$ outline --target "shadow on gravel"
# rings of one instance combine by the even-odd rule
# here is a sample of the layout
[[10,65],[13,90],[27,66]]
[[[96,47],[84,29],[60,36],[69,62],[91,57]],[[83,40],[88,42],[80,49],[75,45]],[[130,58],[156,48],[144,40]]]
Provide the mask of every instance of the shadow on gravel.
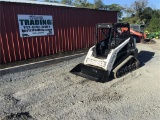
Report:
[[156,52],[144,51],[140,51],[138,54],[138,59],[140,62],[140,67],[144,66],[145,64],[146,63],[152,59],[155,53]]
[[34,120],[31,115],[27,112],[22,112],[20,113],[13,113],[15,114],[11,113],[11,114],[7,116],[3,119],[1,120]]
[[[73,54],[63,55],[62,57],[62,55],[58,57],[52,58],[54,59],[42,60],[42,61],[27,63],[26,61],[26,64],[18,64],[18,62],[13,63],[14,64],[9,66],[6,65],[5,67],[5,64],[3,68],[1,64],[0,67],[0,75],[2,75],[10,73],[21,72],[27,70],[29,70],[42,67],[60,63],[65,61],[69,61],[69,60],[84,56],[86,54],[85,50],[84,52],[79,52],[78,54],[78,52]],[[8,64],[12,64],[12,63],[8,63]]]

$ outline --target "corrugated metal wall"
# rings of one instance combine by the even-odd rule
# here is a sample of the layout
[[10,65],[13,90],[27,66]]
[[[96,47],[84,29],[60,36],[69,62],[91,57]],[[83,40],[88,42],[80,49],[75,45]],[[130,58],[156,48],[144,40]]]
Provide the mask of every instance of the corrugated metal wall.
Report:
[[[39,5],[30,4],[14,3],[1,2],[0,21],[1,25],[0,40],[0,49],[1,63],[5,63],[32,58],[49,55],[54,54],[60,52],[68,51],[77,50],[90,47],[95,44],[94,32],[95,34],[95,26],[97,23],[108,22],[117,22],[117,12],[105,11],[91,10],[87,9],[83,9],[64,7],[53,6]],[[54,33],[56,33],[52,36],[29,37],[27,38],[20,38],[18,25],[18,21],[17,14],[34,15],[52,15],[53,19]]]

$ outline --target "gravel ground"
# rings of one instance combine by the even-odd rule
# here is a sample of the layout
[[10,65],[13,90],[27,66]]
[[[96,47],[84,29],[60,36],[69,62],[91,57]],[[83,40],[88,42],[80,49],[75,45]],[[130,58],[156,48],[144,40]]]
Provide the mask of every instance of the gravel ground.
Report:
[[153,45],[141,44],[137,44],[139,51],[139,59],[141,63],[141,67],[137,70],[128,74],[121,78],[112,80],[112,81],[105,83],[99,83],[92,81],[87,80],[87,79],[70,74],[69,72],[74,66],[78,64],[84,60],[85,56],[60,63],[35,69],[29,70],[22,72],[7,74],[0,77],[0,119],[5,120],[49,120],[116,120],[160,120],[160,53],[160,41],[157,40],[157,43]]

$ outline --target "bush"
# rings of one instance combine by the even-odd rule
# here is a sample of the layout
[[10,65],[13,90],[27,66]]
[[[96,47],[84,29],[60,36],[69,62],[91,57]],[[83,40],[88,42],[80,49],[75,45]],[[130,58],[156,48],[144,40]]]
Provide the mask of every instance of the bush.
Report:
[[154,17],[153,16],[149,23],[148,27],[145,29],[152,32],[156,32],[160,31],[160,23],[159,25],[160,18]]

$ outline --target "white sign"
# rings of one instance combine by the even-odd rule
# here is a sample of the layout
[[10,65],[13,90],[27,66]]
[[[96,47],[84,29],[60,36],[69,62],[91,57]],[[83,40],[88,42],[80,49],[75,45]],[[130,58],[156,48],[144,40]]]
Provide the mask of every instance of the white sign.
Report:
[[19,30],[20,36],[21,37],[26,37],[39,36],[54,35],[53,23],[52,16],[44,15],[18,15]]

